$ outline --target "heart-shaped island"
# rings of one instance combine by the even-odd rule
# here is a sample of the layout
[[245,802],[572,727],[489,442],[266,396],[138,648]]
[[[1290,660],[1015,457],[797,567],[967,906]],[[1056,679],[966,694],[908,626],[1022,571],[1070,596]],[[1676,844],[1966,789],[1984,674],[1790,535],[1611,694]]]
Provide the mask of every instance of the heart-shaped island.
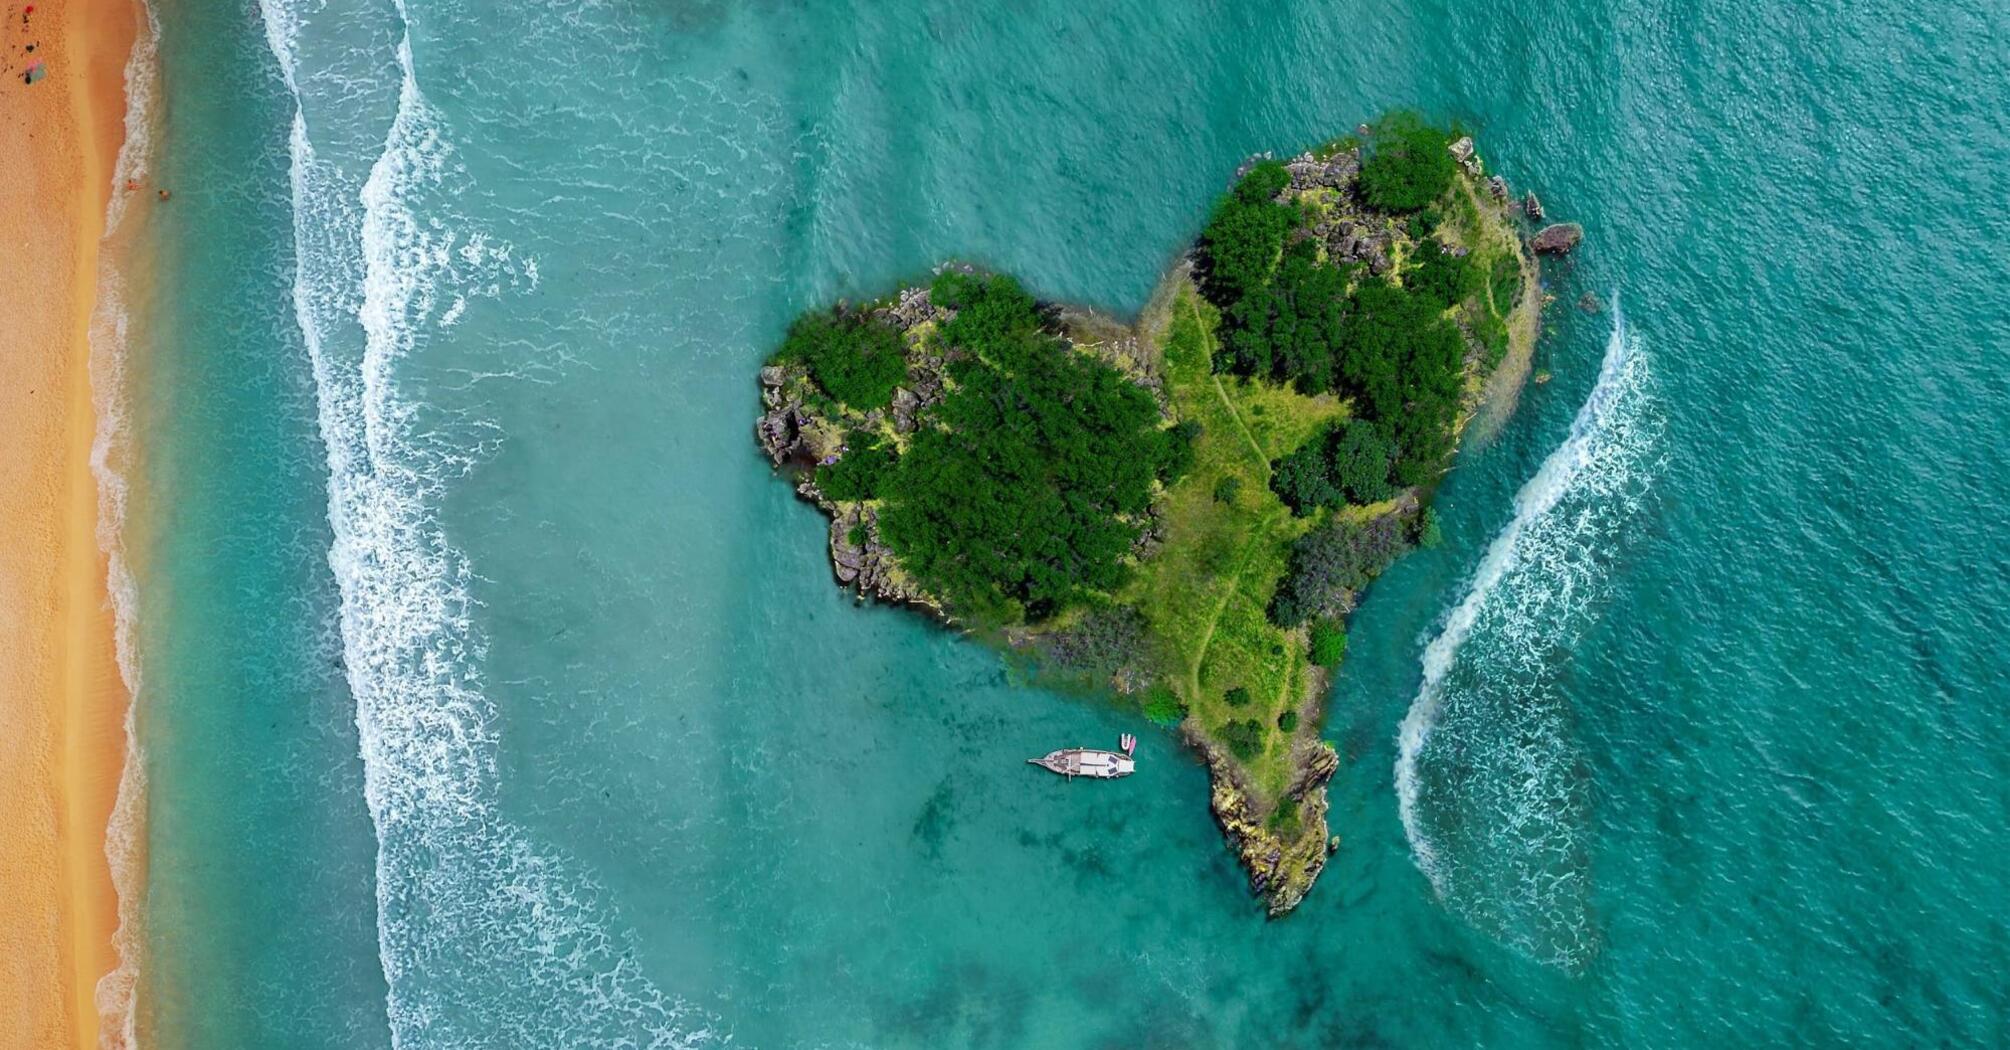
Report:
[[1210,767],[1213,813],[1273,916],[1297,906],[1340,841],[1327,831],[1326,785],[1339,760],[1320,732],[1329,681],[1347,652],[1346,620],[1362,590],[1408,548],[1437,541],[1427,497],[1481,404],[1509,405],[1528,365],[1544,299],[1522,222],[1541,206],[1517,201],[1499,176],[1486,177],[1470,139],[1401,115],[1287,161],[1253,160],[1218,203],[1192,251],[1170,271],[1134,325],[1033,299],[1012,277],[955,266],[880,301],[805,313],[762,371],[761,447],[831,519],[829,547],[839,582],[875,599],[913,606],[1027,657],[1044,670],[1092,683],[1178,731]]

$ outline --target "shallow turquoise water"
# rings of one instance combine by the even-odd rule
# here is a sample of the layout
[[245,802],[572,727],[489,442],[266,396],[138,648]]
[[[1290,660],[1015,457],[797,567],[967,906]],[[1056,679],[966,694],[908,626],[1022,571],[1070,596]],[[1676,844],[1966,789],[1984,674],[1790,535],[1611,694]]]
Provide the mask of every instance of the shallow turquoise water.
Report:
[[[159,274],[135,360],[143,732],[151,781],[145,1026],[152,1046],[748,1046],[1995,1045],[2010,1037],[2005,855],[2010,741],[1994,643],[2010,625],[2007,223],[1991,196],[2010,156],[2010,19],[1979,5],[1340,5],[1169,12],[1160,5],[301,4],[267,0],[259,12],[163,0],[162,177],[176,195],[149,228]],[[1298,914],[1265,923],[1205,815],[1205,775],[1155,730],[1134,779],[1076,786],[1029,774],[1023,756],[1140,727],[1114,710],[1014,683],[995,656],[899,612],[857,608],[828,582],[820,517],[771,477],[752,446],[753,369],[794,312],[966,257],[1014,270],[1041,294],[1134,311],[1242,157],[1326,138],[1395,103],[1473,126],[1492,165],[1589,230],[1585,249],[1546,275],[1558,299],[1537,365],[1554,372],[1492,443],[1469,449],[1439,499],[1448,542],[1403,562],[1365,602],[1327,724],[1346,761],[1333,793],[1342,850]],[[1593,315],[1570,306],[1586,290],[1620,305]]]

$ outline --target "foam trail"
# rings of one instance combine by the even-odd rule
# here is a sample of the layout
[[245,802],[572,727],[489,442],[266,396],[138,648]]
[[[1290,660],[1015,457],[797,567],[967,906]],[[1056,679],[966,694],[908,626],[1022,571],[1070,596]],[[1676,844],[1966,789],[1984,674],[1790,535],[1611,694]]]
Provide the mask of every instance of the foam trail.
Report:
[[1490,934],[1542,961],[1574,966],[1592,950],[1583,841],[1587,805],[1567,708],[1554,686],[1554,666],[1590,622],[1609,575],[1610,561],[1648,490],[1657,466],[1660,422],[1651,395],[1650,364],[1614,298],[1613,325],[1598,379],[1562,442],[1514,497],[1515,514],[1491,543],[1461,600],[1422,654],[1422,684],[1400,727],[1394,775],[1400,816],[1416,862],[1442,900]]
[[107,559],[107,588],[113,611],[116,661],[128,702],[123,724],[125,752],[114,803],[106,828],[104,849],[117,900],[118,924],[113,934],[115,968],[100,978],[93,992],[101,1047],[137,1048],[137,998],[144,870],[141,830],[146,789],[144,758],[136,731],[141,682],[133,627],[138,613],[136,584],[123,545],[131,453],[125,364],[130,348],[130,324],[122,269],[128,180],[143,180],[153,154],[153,130],[157,111],[159,22],[151,4],[141,4],[143,14],[124,72],[124,136],[114,165],[89,332],[89,365],[95,421],[90,461],[98,496],[97,543]]
[[[375,82],[340,68],[325,78],[338,89],[311,109],[301,98],[317,90],[313,9],[262,0],[268,40],[297,102],[291,136],[296,263],[294,306],[316,383],[317,418],[329,465],[330,561],[341,595],[340,626],[349,688],[355,700],[367,806],[377,839],[376,890],[378,940],[393,1047],[565,1046],[685,1047],[713,1038],[702,1018],[652,985],[605,921],[607,908],[594,884],[499,813],[495,705],[483,690],[484,641],[471,616],[471,566],[450,541],[436,510],[447,486],[481,454],[443,438],[439,408],[407,395],[399,368],[480,297],[535,283],[535,268],[457,215],[447,129],[420,90],[410,42],[410,14],[401,3],[395,97],[360,97],[352,87]],[[390,122],[373,156],[342,150],[357,121],[381,119],[387,109]],[[318,149],[310,113],[318,120],[350,120],[331,131],[332,149]],[[365,65],[378,59],[349,47],[331,58]]]

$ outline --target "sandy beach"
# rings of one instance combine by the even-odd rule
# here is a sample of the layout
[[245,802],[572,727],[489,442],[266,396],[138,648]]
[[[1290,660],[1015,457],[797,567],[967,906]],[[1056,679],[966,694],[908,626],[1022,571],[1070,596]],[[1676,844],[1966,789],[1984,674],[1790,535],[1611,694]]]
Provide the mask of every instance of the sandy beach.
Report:
[[[97,492],[89,461],[95,429],[87,337],[98,271],[99,246],[125,112],[123,75],[139,13],[129,0],[8,0],[0,34],[0,299],[0,475],[0,738],[0,943],[0,1047],[116,1046],[122,1041],[101,1019],[95,997],[98,981],[114,968],[118,903],[105,853],[106,830],[124,764],[127,697],[116,662],[105,558],[97,545]],[[44,72],[29,83],[36,62]]]

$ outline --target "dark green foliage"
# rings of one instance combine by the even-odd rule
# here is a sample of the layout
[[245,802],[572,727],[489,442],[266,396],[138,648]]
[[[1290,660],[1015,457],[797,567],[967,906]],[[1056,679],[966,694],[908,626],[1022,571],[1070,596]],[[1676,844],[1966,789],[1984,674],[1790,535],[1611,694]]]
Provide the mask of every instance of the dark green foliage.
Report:
[[1503,320],[1511,313],[1520,296],[1522,276],[1520,259],[1512,254],[1504,254],[1494,261],[1489,278],[1494,311]]
[[1337,668],[1344,659],[1347,650],[1348,638],[1344,629],[1335,618],[1321,618],[1312,624],[1310,635],[1310,658],[1315,665],[1331,669]]
[[827,497],[840,501],[877,499],[881,483],[893,467],[893,453],[880,445],[876,436],[860,431],[853,431],[845,437],[846,450],[838,462],[817,469],[815,481]]
[[1186,718],[1187,708],[1169,687],[1157,684],[1145,693],[1142,703],[1142,709],[1145,716],[1154,723],[1168,727],[1177,725]]
[[1307,515],[1322,507],[1338,506],[1345,498],[1332,479],[1328,432],[1321,431],[1274,464],[1270,485],[1279,497],[1296,515]]
[[1203,428],[1199,423],[1189,419],[1159,432],[1155,475],[1168,487],[1174,485],[1192,469],[1195,456],[1195,444]]
[[1408,548],[1407,531],[1400,515],[1393,513],[1378,516],[1364,524],[1337,517],[1293,542],[1289,569],[1272,602],[1269,616],[1281,627],[1295,627],[1312,617],[1337,617],[1349,607],[1352,595],[1366,586]]
[[1420,243],[1415,255],[1417,269],[1404,276],[1406,287],[1448,308],[1479,292],[1486,277],[1471,261],[1469,256],[1455,255],[1432,239]]
[[1299,723],[1299,716],[1296,710],[1287,710],[1278,715],[1277,726],[1282,732],[1289,733],[1294,732]]
[[1426,507],[1416,519],[1415,540],[1417,546],[1427,549],[1436,547],[1442,543],[1442,534],[1437,516],[1432,508]]
[[1363,163],[1358,181],[1364,197],[1371,206],[1397,214],[1418,211],[1441,196],[1450,187],[1456,165],[1447,148],[1450,136],[1408,115],[1398,115],[1384,121],[1374,135],[1372,151]]
[[1293,241],[1285,250],[1273,281],[1250,290],[1225,313],[1225,345],[1230,369],[1240,374],[1291,380],[1307,393],[1320,393],[1332,387],[1335,348],[1340,342],[1346,302],[1346,274],[1335,267],[1318,262],[1317,241],[1307,238]]
[[1228,747],[1235,756],[1245,761],[1253,760],[1263,753],[1267,732],[1265,727],[1255,720],[1240,720],[1224,723],[1216,734]]
[[886,405],[907,374],[901,331],[867,314],[832,311],[803,314],[791,327],[777,358],[805,362],[816,383],[835,399],[855,409],[868,410]]
[[1227,308],[1249,291],[1267,284],[1288,230],[1300,219],[1296,207],[1275,203],[1274,198],[1290,181],[1283,164],[1268,160],[1253,167],[1218,204],[1201,238],[1207,265],[1204,289],[1216,304]]
[[1361,420],[1350,420],[1333,430],[1328,441],[1331,477],[1348,502],[1359,504],[1372,503],[1391,498],[1395,493],[1389,481],[1394,451],[1375,427]]
[[1241,491],[1242,480],[1238,475],[1230,474],[1222,477],[1218,480],[1213,490],[1213,497],[1217,502],[1226,503],[1233,503]]
[[1300,828],[1298,799],[1291,796],[1282,797],[1265,820],[1266,827],[1279,832],[1286,839],[1294,838]]
[[1223,700],[1229,706],[1235,708],[1246,707],[1251,701],[1251,696],[1246,687],[1236,686],[1226,691]]
[[882,486],[881,534],[926,591],[943,598],[957,615],[987,626],[1042,619],[1097,592],[1114,591],[1128,577],[1123,560],[1137,536],[1156,476],[1177,463],[1150,394],[1107,365],[1073,350],[1042,326],[1034,302],[1011,278],[946,273],[933,285],[937,301],[959,310],[937,333],[947,344],[968,354],[951,365],[956,387],[934,410]]
[[1393,457],[1391,447],[1374,426],[1359,420],[1349,420],[1344,424],[1324,429],[1274,465],[1271,483],[1281,500],[1302,517],[1321,507],[1336,507],[1346,503],[1367,504],[1390,498],[1395,493],[1388,481]]
[[1362,284],[1355,293],[1355,311],[1349,316],[1341,366],[1347,387],[1356,395],[1356,407],[1395,447],[1398,459],[1395,476],[1403,485],[1416,484],[1436,474],[1451,449],[1463,378],[1463,342],[1456,328],[1441,316],[1441,308],[1431,299],[1378,279]]
[[1067,628],[1044,635],[1041,645],[1056,665],[1071,672],[1106,681],[1122,673],[1141,674],[1146,666],[1149,647],[1148,626],[1142,613],[1129,606],[1110,606],[1091,611]]

